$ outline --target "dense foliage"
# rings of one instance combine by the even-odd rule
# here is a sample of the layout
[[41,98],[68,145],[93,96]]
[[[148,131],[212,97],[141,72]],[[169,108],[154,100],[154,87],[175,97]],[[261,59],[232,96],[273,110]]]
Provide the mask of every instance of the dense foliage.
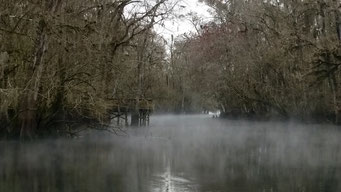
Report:
[[[195,34],[186,34],[167,45],[164,39],[153,31],[153,26],[161,24],[169,14],[173,6],[166,0],[144,1],[118,0],[0,0],[0,136],[30,138],[42,135],[74,134],[84,123],[99,129],[110,127],[110,113],[114,103],[126,99],[150,98],[155,100],[155,110],[169,112],[195,112],[219,109],[226,115],[260,117],[268,118],[273,117],[324,120],[340,123],[341,98],[340,81],[341,49],[340,45],[341,31],[340,2],[335,0],[251,0],[204,0],[213,9],[214,20],[204,23],[196,14],[189,14],[192,23],[197,31]],[[165,49],[170,46],[169,55]]]
[[225,115],[240,116],[293,118],[323,120],[340,123],[341,98],[340,83],[341,49],[340,44],[341,32],[341,21],[340,2],[333,0],[254,0],[250,1],[238,0],[207,0],[205,1],[214,11],[214,20],[208,23],[192,22],[200,29],[197,34],[182,37],[178,39],[174,54],[175,65],[188,69],[179,76],[189,79],[190,85],[187,92],[194,93],[200,93],[201,106],[214,106],[220,108]]
[[10,137],[32,138],[38,135],[71,134],[80,122],[96,123],[96,128],[110,124],[110,112],[113,101],[125,98],[137,98],[152,97],[159,87],[157,83],[164,75],[163,65],[165,56],[164,41],[151,30],[153,26],[163,21],[170,9],[164,0],[158,1],[100,0],[0,0],[0,7],[0,135]]

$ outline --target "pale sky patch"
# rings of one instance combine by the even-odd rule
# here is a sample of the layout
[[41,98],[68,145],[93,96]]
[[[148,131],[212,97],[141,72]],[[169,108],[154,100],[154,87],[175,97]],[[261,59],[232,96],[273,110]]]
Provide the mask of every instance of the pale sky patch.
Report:
[[[174,9],[174,14],[178,17],[174,17],[170,18],[163,22],[163,26],[159,25],[155,27],[156,32],[160,34],[168,41],[171,39],[171,35],[175,35],[173,36],[176,37],[185,33],[187,34],[196,32],[196,30],[194,26],[191,22],[189,17],[188,16],[191,12],[195,14],[199,17],[202,18],[203,22],[205,22],[211,20],[212,16],[209,11],[210,9],[206,4],[202,3],[201,3],[197,0],[180,0],[177,4]],[[174,2],[177,0],[169,0]]]

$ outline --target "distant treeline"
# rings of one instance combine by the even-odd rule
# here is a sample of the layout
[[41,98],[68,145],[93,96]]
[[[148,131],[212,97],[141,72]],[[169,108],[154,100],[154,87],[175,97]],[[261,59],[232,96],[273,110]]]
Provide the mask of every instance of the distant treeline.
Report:
[[306,120],[326,121],[340,123],[341,97],[340,85],[341,79],[341,46],[340,42],[341,34],[341,16],[340,1],[328,0],[321,1],[311,0],[292,1],[284,0],[271,1],[257,0],[252,1],[240,0],[217,1],[207,0],[205,1],[214,11],[214,20],[208,23],[203,22],[201,18],[193,14],[191,21],[197,29],[197,34],[185,35],[177,40],[172,52],[174,68],[181,84],[178,92],[179,100],[185,95],[200,95],[198,101],[204,109],[220,108],[225,116],[237,116],[271,118],[296,118]]

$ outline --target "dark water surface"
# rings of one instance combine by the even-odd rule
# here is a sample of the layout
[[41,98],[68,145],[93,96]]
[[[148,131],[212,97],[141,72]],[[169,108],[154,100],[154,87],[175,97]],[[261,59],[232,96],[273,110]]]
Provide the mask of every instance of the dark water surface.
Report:
[[23,144],[12,142],[0,142],[0,192],[135,192],[273,192],[341,192],[341,133],[337,127],[326,125],[303,125],[292,123],[273,123],[219,120],[202,115],[193,116],[154,116],[151,121],[151,127],[137,130],[128,130],[128,135],[119,136],[109,135],[95,136],[73,140],[46,140]]

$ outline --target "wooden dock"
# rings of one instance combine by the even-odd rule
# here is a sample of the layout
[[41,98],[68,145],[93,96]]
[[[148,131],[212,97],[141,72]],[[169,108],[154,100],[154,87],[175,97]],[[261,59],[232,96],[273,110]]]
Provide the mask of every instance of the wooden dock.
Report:
[[111,99],[112,101],[112,108],[111,112],[112,118],[111,116],[112,121],[118,125],[123,125],[128,126],[129,122],[128,118],[129,114],[137,113],[138,117],[138,126],[148,126],[150,122],[150,116],[154,108],[154,105],[152,99],[147,99],[143,98],[138,100],[136,99]]

